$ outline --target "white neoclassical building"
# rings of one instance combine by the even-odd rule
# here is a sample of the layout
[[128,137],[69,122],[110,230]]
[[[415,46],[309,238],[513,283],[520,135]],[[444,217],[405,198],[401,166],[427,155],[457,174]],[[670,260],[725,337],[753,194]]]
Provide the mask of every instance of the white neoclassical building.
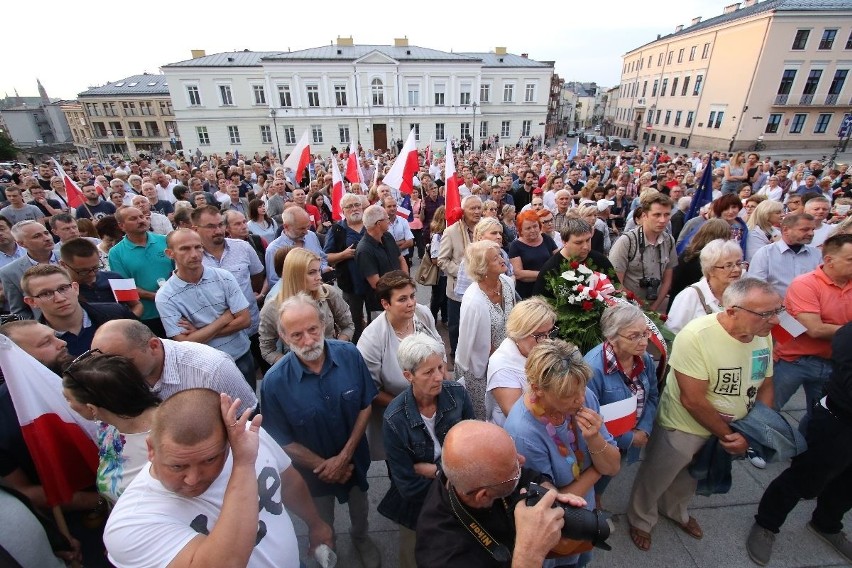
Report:
[[421,149],[431,140],[438,145],[453,137],[471,136],[476,144],[496,134],[504,145],[544,134],[553,62],[536,61],[498,47],[490,53],[452,53],[409,45],[408,39],[396,39],[393,45],[355,45],[351,38],[338,38],[336,44],[292,52],[235,52],[210,55],[194,50],[192,59],[163,66],[185,150],[201,149],[205,152],[239,151],[242,155],[279,148],[286,155],[306,130],[310,132],[312,151],[328,152],[332,146],[342,149],[351,142],[367,148],[388,148],[394,141],[405,138],[414,127]]

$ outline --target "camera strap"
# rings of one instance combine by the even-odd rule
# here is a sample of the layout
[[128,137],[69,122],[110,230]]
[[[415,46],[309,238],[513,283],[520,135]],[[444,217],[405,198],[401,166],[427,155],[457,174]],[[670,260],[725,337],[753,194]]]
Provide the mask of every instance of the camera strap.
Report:
[[[643,228],[640,226],[637,232],[637,243],[640,255],[640,260],[642,271],[642,279],[646,278],[644,258],[644,254],[646,247]],[[663,243],[659,242],[655,247],[658,253],[658,257],[660,274],[660,279],[662,282],[663,274],[663,264],[662,253]],[[658,238],[658,241],[665,236],[661,234]]]
[[452,484],[448,483],[447,487],[449,496],[450,504],[454,514],[459,521],[470,533],[492,556],[497,562],[504,563],[510,562],[511,554],[507,546],[498,542],[466,509],[464,505],[459,501]]

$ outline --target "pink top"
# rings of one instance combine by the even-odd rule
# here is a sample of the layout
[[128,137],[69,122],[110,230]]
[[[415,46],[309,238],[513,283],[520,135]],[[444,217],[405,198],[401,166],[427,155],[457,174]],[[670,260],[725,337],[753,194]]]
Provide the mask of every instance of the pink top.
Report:
[[422,205],[422,199],[417,200],[411,200],[412,212],[414,217],[413,221],[409,223],[410,229],[415,230],[423,229],[423,224],[420,218],[420,213]]

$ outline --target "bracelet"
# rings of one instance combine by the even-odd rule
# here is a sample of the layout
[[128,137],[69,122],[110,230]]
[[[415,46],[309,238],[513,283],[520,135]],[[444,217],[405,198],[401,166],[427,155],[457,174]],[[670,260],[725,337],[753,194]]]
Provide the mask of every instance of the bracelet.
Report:
[[605,442],[604,446],[599,450],[597,451],[593,451],[589,450],[590,455],[594,456],[603,453],[609,446],[609,444]]

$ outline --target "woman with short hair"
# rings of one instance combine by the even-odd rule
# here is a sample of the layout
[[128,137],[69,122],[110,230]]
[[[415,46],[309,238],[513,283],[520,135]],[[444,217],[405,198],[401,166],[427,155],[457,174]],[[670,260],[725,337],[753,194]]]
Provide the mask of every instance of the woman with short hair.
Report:
[[749,263],[759,249],[776,241],[780,238],[780,225],[783,212],[783,206],[779,201],[769,200],[764,200],[756,206],[746,222],[749,231],[746,249],[746,259]]
[[551,237],[543,234],[540,220],[537,211],[527,210],[520,213],[515,220],[519,237],[509,245],[509,256],[517,282],[517,291],[522,299],[530,298],[533,288],[541,268],[558,248]]

